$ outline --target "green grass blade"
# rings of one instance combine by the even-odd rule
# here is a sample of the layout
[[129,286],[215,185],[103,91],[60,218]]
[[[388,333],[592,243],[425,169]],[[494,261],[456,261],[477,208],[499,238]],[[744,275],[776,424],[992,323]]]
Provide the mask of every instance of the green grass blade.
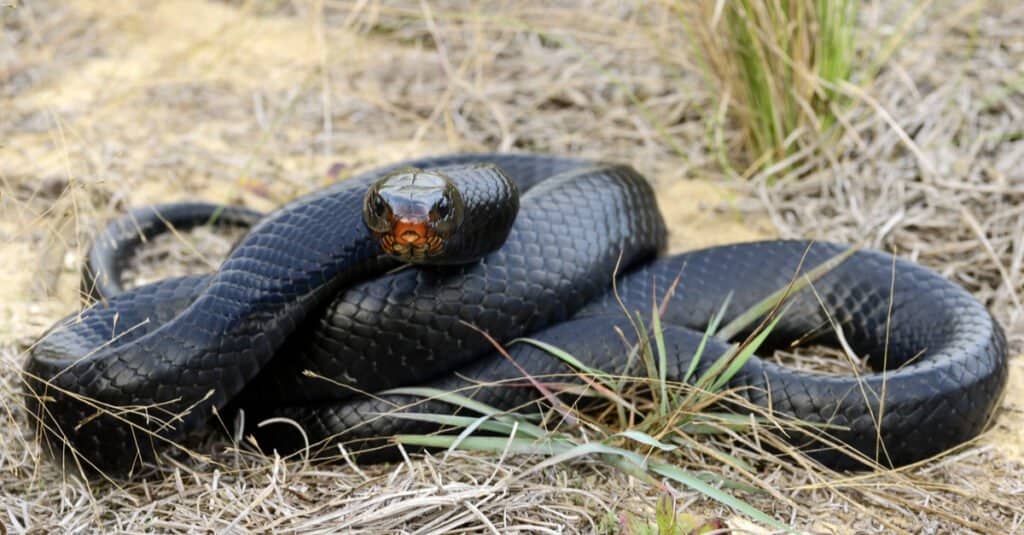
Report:
[[[509,417],[506,412],[459,394],[427,387],[403,387],[382,392],[382,394],[393,394],[417,396],[429,399],[434,399],[472,410],[478,413],[494,417],[497,419],[506,421]],[[538,437],[546,435],[547,431],[523,419],[516,417],[515,420],[522,431],[532,436]]]
[[578,444],[552,456],[522,473],[517,477],[524,477],[548,467],[563,463],[573,459],[593,455],[600,455],[621,458],[642,469],[647,468],[647,461],[643,456],[628,450],[611,446],[598,442],[588,442],[582,444]]
[[733,292],[731,290],[726,296],[721,306],[716,314],[712,318],[704,332],[703,336],[684,376],[683,382],[688,382],[696,370],[705,350],[708,339],[716,334],[718,326],[724,317],[733,296]]
[[702,479],[673,465],[660,463],[650,463],[649,468],[652,472],[682,484],[706,496],[734,509],[763,524],[792,533],[797,533],[784,524],[747,503],[716,487],[711,485]]
[[741,459],[725,452],[702,444],[690,436],[684,435],[676,435],[671,439],[685,449],[694,449],[705,452],[724,464],[732,466],[750,474],[754,474],[756,472],[753,466]]
[[723,428],[739,431],[747,429],[749,425],[742,427],[732,424],[717,424],[688,422],[678,428],[684,435],[720,435],[724,433]]
[[588,366],[574,356],[560,348],[542,341],[530,338],[515,338],[508,345],[519,343],[525,343],[541,349],[545,351],[566,363],[573,368],[580,370],[600,381],[608,387],[613,389],[614,383],[609,374],[601,370]]
[[652,331],[655,342],[657,353],[657,375],[660,398],[660,402],[658,405],[658,411],[663,416],[668,413],[669,407],[669,400],[667,386],[667,352],[661,322],[661,318],[656,301],[652,305]]
[[[730,361],[736,357],[739,347],[733,346],[713,363],[695,382],[698,387],[704,388],[709,384],[724,371]],[[706,391],[715,392],[708,388]]]
[[657,366],[654,360],[654,356],[650,346],[649,339],[646,338],[647,328],[646,324],[641,313],[637,310],[636,317],[636,322],[639,336],[641,337],[639,341],[640,354],[647,372],[647,378],[655,382],[658,378]]
[[478,417],[473,417],[428,413],[396,413],[379,413],[382,415],[394,418],[431,423],[449,427],[467,429],[480,430],[508,435],[517,427],[517,423],[511,423],[494,420],[491,416],[486,415]]
[[427,387],[399,387],[382,392],[381,395],[407,395],[421,397],[427,399],[434,399],[472,410],[481,414],[494,415],[502,414],[503,411],[478,401],[474,400],[463,395],[448,391]]
[[627,430],[615,434],[614,437],[625,437],[645,445],[659,449],[665,452],[669,452],[678,449],[678,446],[665,443],[654,438],[646,433],[634,430]]
[[693,420],[683,425],[682,428],[686,434],[721,434],[724,429],[739,431],[747,430],[753,425],[768,425],[773,423],[771,419],[760,416],[751,416],[747,414],[739,414],[710,411],[705,411],[695,416]]
[[621,395],[620,386],[613,376],[601,370],[586,365],[569,353],[560,348],[538,340],[529,338],[517,338],[509,343],[525,343],[543,350],[561,360],[586,375],[580,377],[585,384],[578,386],[568,385],[558,389],[562,393],[573,393],[577,395],[599,395],[614,402],[619,410],[625,409],[633,413],[640,412],[634,405]]
[[707,472],[700,472],[698,473],[692,473],[692,475],[711,485],[717,485],[723,488],[733,489],[755,494],[763,494],[767,492],[765,489],[740,481],[723,477],[718,474]]
[[717,334],[723,340],[729,340],[767,314],[779,304],[785,297],[795,294],[814,282],[839,265],[860,249],[860,244],[852,246],[821,264],[797,279],[791,284],[774,292],[760,301],[723,327]]
[[727,368],[721,373],[716,376],[710,388],[711,392],[716,392],[720,389],[741,369],[760,346],[778,323],[784,315],[785,309],[778,314],[766,328],[762,329],[750,343],[744,345],[735,359],[731,359]]
[[[448,447],[447,451],[450,452],[456,449],[466,440],[479,428],[491,417],[487,415],[484,415],[477,418],[464,428],[459,434],[454,442]],[[514,423],[511,429],[507,433],[503,433],[507,436],[512,437],[516,434],[517,427]]]
[[552,456],[571,449],[574,445],[568,442],[560,440],[537,440],[530,438],[489,437],[469,437],[459,441],[459,437],[455,435],[418,435],[400,434],[395,436],[395,440],[403,444],[443,449],[447,449],[454,444],[458,444],[458,449],[472,451],[498,453],[509,452],[519,454],[539,455]]

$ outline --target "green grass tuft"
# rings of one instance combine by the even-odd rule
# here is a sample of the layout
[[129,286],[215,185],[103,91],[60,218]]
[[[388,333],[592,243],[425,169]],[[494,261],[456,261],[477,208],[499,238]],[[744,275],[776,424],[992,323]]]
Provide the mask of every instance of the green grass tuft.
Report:
[[[393,413],[394,417],[430,422],[461,432],[456,434],[400,435],[395,438],[403,444],[437,448],[483,451],[504,455],[510,453],[542,455],[548,457],[515,477],[521,478],[551,466],[584,457],[593,457],[654,486],[665,479],[692,489],[764,525],[785,530],[786,526],[725,489],[749,492],[773,492],[759,481],[752,466],[738,457],[700,442],[698,436],[748,431],[755,426],[790,426],[792,422],[781,422],[774,415],[736,414],[711,409],[725,400],[742,403],[742,398],[728,388],[731,379],[757,350],[785,312],[784,301],[847,259],[858,247],[852,247],[814,269],[793,278],[787,286],[767,296],[719,330],[732,296],[727,297],[710,322],[682,381],[668,376],[669,357],[660,316],[664,310],[653,302],[649,322],[640,315],[632,316],[637,342],[628,357],[637,357],[645,369],[633,377],[622,377],[604,370],[593,369],[566,351],[537,340],[521,339],[511,343],[528,343],[546,351],[569,366],[586,387],[542,384],[538,378],[527,377],[561,416],[561,424],[550,430],[525,415],[505,412],[463,395],[426,388],[401,388],[390,392],[442,400],[477,416],[461,416],[437,414]],[[702,471],[697,473],[676,464],[683,450],[695,448],[705,452],[743,477],[744,482]],[[745,339],[711,361],[702,374],[696,376],[697,362],[706,357],[706,341],[714,336],[724,341],[741,332],[749,332]],[[601,409],[585,411],[558,401],[557,394],[597,398],[603,401]],[[655,524],[659,526],[675,525],[676,516],[659,512]]]
[[699,58],[707,77],[719,86],[719,94],[724,106],[741,131],[739,141],[746,160],[725,165],[743,164],[745,177],[818,141],[835,124],[845,98],[835,90],[838,83],[850,79],[854,57],[854,37],[857,14],[856,3],[851,0],[817,0],[813,2],[782,0],[752,1],[700,0],[696,2],[677,4],[676,10],[685,28],[699,46]]

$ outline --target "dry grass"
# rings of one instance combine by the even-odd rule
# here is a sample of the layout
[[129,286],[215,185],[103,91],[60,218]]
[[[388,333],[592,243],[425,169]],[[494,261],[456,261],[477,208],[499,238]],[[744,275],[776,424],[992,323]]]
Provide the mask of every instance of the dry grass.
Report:
[[[213,457],[209,463],[167,464],[150,481],[92,487],[64,477],[42,459],[23,423],[17,374],[27,344],[77,304],[77,263],[98,225],[130,204],[194,197],[244,203],[264,210],[325,182],[324,169],[337,160],[354,170],[410,155],[457,149],[522,149],[613,158],[630,162],[660,183],[677,250],[699,244],[776,234],[852,241],[863,238],[929,265],[964,285],[986,302],[1007,329],[1015,353],[1024,348],[1024,135],[1023,8],[1015,3],[951,1],[861,4],[861,57],[886,57],[895,38],[904,43],[871,81],[842,87],[852,101],[835,144],[761,170],[749,184],[732,183],[718,164],[721,147],[737,147],[738,129],[709,129],[718,100],[690,59],[678,22],[663,5],[639,7],[608,1],[580,11],[529,2],[495,8],[353,1],[228,3],[174,0],[144,6],[128,2],[33,2],[0,9],[0,254],[9,270],[0,288],[0,415],[10,431],[0,434],[0,524],[12,532],[97,531],[482,531],[613,531],[624,514],[652,518],[658,497],[669,493],[679,509],[727,519],[734,528],[748,526],[732,513],[687,490],[657,490],[589,461],[514,478],[537,458],[429,457],[385,467],[312,466],[260,456],[216,436],[192,447]],[[757,464],[759,477],[777,493],[743,495],[749,502],[803,531],[1016,532],[1024,531],[1024,444],[1024,365],[1013,359],[1010,389],[992,431],[949,456],[899,471],[843,475],[756,455],[733,439],[720,446]],[[695,450],[686,464],[736,477],[731,469]],[[216,262],[216,244],[201,242],[196,269]],[[166,251],[177,265],[187,247],[166,242]],[[159,276],[152,263],[142,265],[138,277]]]

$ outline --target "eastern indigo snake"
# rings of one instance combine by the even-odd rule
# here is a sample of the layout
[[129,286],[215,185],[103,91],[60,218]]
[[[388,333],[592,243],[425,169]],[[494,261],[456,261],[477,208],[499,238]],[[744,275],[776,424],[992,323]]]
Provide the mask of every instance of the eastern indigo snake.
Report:
[[[524,335],[559,346],[589,365],[613,374],[627,372],[623,334],[632,332],[623,310],[646,311],[678,281],[662,317],[670,381],[684,376],[705,327],[731,294],[723,321],[729,321],[793,279],[845,250],[840,244],[779,240],[729,245],[658,258],[666,244],[666,229],[649,183],[629,166],[539,155],[465,154],[414,160],[363,173],[296,200],[265,217],[249,210],[188,203],[138,210],[110,225],[92,249],[87,287],[99,301],[53,326],[34,346],[25,367],[26,403],[31,423],[52,457],[87,471],[125,472],[206,423],[213,410],[245,409],[250,422],[281,415],[299,423],[313,442],[330,437],[349,444],[402,432],[429,431],[427,424],[379,415],[414,400],[400,394],[363,395],[405,385],[427,385],[447,390],[523,377],[523,371],[496,352],[481,330],[502,343]],[[1005,340],[1001,329],[976,298],[932,271],[879,251],[862,249],[795,296],[762,349],[785,346],[794,340],[837,346],[836,324],[855,355],[867,355],[873,372],[856,377],[815,374],[752,357],[728,384],[751,402],[808,422],[832,424],[829,435],[881,464],[901,465],[939,453],[980,433],[997,402],[1007,377]],[[124,252],[171,223],[186,226],[209,219],[212,212],[222,224],[254,225],[214,274],[169,279],[124,292],[119,285]],[[474,262],[394,270],[399,261],[381,254],[381,244],[420,261],[443,247],[421,227],[396,228],[401,209],[437,219],[439,235],[453,231],[451,251],[496,249],[505,233],[458,239],[459,233],[477,220],[500,225],[516,212],[492,201],[515,193],[522,192],[518,213],[503,245]],[[365,195],[375,180],[404,168],[435,169],[434,174],[408,169],[429,190],[427,177],[446,176],[469,192],[446,193],[422,205],[383,207],[384,194]],[[567,365],[533,345],[509,344],[510,357],[530,375],[565,374]],[[471,395],[503,410],[528,404],[538,393],[521,386],[477,387]],[[862,461],[802,435],[790,439],[826,465],[856,469]],[[257,434],[268,446],[295,447],[298,433],[282,429]],[[710,340],[697,367],[701,371],[728,348],[726,341]],[[451,412],[455,407],[431,400],[409,410]],[[616,272],[618,299],[609,291]]]

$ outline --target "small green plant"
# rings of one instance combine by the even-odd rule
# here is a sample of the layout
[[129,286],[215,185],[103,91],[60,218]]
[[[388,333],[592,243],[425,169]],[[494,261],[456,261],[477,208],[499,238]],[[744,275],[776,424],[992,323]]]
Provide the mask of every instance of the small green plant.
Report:
[[603,533],[620,533],[624,535],[701,535],[711,533],[721,533],[726,527],[725,521],[715,518],[710,519],[689,513],[677,511],[674,500],[667,494],[662,494],[658,499],[655,508],[653,521],[647,517],[627,512],[617,515],[610,513],[598,530]]
[[854,55],[854,31],[856,23],[856,2],[849,0],[765,0],[700,0],[673,4],[682,23],[699,47],[699,57],[708,78],[718,86],[723,106],[742,131],[740,142],[746,157],[744,175],[749,175],[770,164],[783,160],[813,143],[836,122],[843,95],[836,91],[837,84],[850,78]]

